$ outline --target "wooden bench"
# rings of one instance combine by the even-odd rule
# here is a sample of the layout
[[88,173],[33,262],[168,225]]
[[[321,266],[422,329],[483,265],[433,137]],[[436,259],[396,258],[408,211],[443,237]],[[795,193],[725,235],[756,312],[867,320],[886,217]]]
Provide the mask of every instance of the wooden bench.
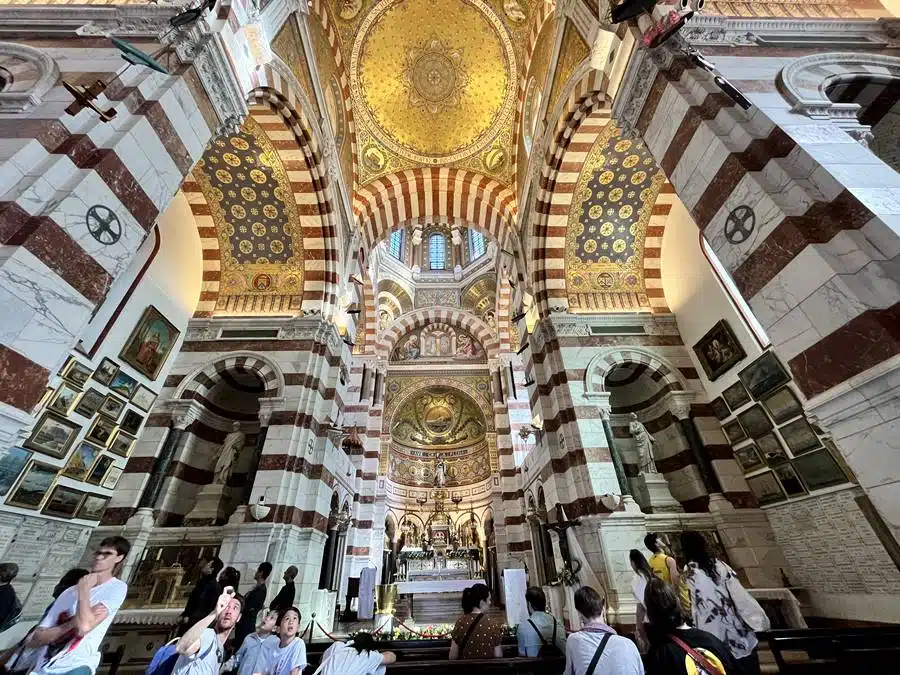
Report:
[[427,671],[428,675],[492,675],[501,673],[505,674],[526,675],[559,675],[565,669],[565,658],[560,656],[551,658],[524,658],[518,657],[498,659],[475,659],[451,661],[447,660],[435,661],[399,661],[387,667],[387,673],[419,673]]
[[900,626],[851,629],[797,629],[775,630],[758,633],[759,640],[768,646],[782,675],[841,675],[871,673],[875,675],[900,675]]

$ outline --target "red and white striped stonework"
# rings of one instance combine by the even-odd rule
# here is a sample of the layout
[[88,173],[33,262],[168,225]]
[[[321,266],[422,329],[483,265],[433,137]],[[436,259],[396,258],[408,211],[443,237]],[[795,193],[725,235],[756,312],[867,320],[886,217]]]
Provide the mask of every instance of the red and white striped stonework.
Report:
[[458,218],[466,221],[498,242],[501,247],[507,247],[515,231],[516,209],[515,197],[510,189],[493,179],[467,170],[450,168],[418,168],[383,176],[360,188],[354,196],[354,210],[359,218],[365,243],[370,249],[389,233],[412,219],[423,217],[434,218]]
[[[347,133],[351,143],[351,151],[353,163],[353,174],[348,188],[353,191],[358,182],[359,173],[358,168],[359,156],[349,79],[343,57],[336,28],[326,3],[321,0],[311,0],[310,6],[311,13],[320,21],[324,32],[327,38],[329,48],[336,65],[342,99],[341,104],[344,109],[344,116],[347,126]],[[328,84],[321,83],[323,88]]]
[[427,308],[416,310],[402,316],[389,326],[380,337],[377,346],[377,353],[380,358],[387,358],[400,338],[407,334],[412,330],[434,323],[446,323],[465,330],[472,334],[482,345],[489,359],[498,357],[499,344],[496,337],[481,319],[466,311],[446,308]]
[[[98,98],[99,106],[117,110],[116,118],[105,125],[91,109],[72,117],[62,111],[71,101],[60,80],[83,84],[99,79],[108,81],[124,66],[120,53],[104,38],[78,38],[62,40],[34,40],[28,45],[43,53],[59,71],[40,103],[25,112],[6,114],[0,123],[4,148],[0,168],[0,241],[4,246],[0,287],[7,316],[16,316],[17,330],[0,339],[0,402],[28,412],[38,401],[51,372],[59,367],[95,308],[105,297],[116,277],[126,269],[160,213],[164,211],[194,162],[200,157],[217,119],[192,67],[178,67],[170,77],[142,68],[130,68]],[[97,205],[111,209],[119,219],[122,236],[110,246],[99,242],[88,232],[87,211]],[[137,42],[138,48],[153,52],[159,45]],[[48,297],[54,301],[39,311]]]

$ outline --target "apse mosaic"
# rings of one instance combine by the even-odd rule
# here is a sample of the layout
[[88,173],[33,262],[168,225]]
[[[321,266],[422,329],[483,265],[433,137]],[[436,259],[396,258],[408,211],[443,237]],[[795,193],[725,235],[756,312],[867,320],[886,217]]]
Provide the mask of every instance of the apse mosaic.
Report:
[[277,151],[263,129],[252,117],[248,118],[237,133],[215,139],[198,163],[194,173],[208,203],[217,231],[222,259],[222,295],[273,294],[294,297],[298,308],[303,286],[303,249],[302,230],[290,182]]
[[391,354],[390,361],[396,363],[444,363],[448,361],[480,363],[486,363],[487,355],[481,343],[465,330],[442,323],[432,323],[412,331],[400,339]]
[[525,28],[525,4],[510,0],[496,9],[483,0],[382,0],[353,23],[357,30],[341,32],[352,38],[350,61],[350,82],[360,155],[360,182],[364,184],[381,175],[414,166],[458,165],[508,181],[513,174],[508,149],[512,143],[517,82],[516,67],[519,56],[508,26]]
[[477,445],[453,450],[436,452],[428,450],[417,450],[391,444],[388,478],[394,482],[410,486],[430,486],[434,484],[437,464],[442,461],[445,467],[445,487],[454,487],[471,484],[487,479],[491,473],[487,442],[483,441]]
[[566,275],[569,306],[571,310],[622,309],[636,309],[649,306],[643,278],[643,250],[647,224],[652,214],[654,204],[665,179],[642,141],[622,138],[619,129],[611,122],[598,137],[591,149],[577,184],[568,222],[566,252]]

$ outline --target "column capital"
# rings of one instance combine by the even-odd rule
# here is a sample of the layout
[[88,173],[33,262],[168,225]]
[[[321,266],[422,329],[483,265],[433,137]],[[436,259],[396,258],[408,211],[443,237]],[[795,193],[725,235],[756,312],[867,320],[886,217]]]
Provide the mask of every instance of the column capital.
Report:
[[679,420],[690,418],[690,412],[691,404],[695,402],[696,396],[695,392],[685,391],[671,391],[663,397],[661,402],[669,407],[671,413]]
[[188,400],[178,399],[165,404],[171,417],[174,428],[184,431],[194,421],[200,418],[203,412],[199,404],[192,399]]
[[258,399],[260,406],[259,418],[261,427],[267,426],[270,418],[274,412],[283,408],[285,399],[282,397],[269,397]]

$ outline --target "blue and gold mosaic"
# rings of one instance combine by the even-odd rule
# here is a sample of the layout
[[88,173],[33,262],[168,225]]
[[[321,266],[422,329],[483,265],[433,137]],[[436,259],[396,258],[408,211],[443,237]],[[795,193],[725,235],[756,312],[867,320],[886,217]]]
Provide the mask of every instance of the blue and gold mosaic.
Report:
[[[642,141],[622,138],[619,129],[611,122],[598,137],[590,151],[577,184],[567,230],[566,263],[567,291],[570,309],[579,310],[614,309],[633,310],[648,305],[643,276],[643,248],[647,224],[665,178]],[[603,295],[620,294],[613,300]]]
[[237,133],[219,137],[212,142],[195,170],[195,175],[207,200],[218,234],[222,259],[222,294],[269,293],[298,296],[302,293],[303,271],[302,231],[291,185],[279,155],[263,128],[252,117],[248,118]]

